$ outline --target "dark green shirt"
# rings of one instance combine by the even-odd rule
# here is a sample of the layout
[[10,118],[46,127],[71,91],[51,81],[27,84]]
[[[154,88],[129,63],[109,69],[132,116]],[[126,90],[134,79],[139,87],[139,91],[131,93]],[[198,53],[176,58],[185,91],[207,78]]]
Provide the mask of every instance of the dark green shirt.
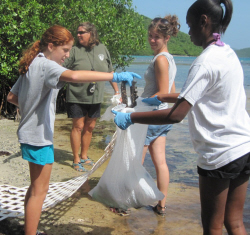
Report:
[[[74,46],[70,52],[70,58],[66,59],[63,65],[65,67],[72,70],[91,70],[92,68],[96,71],[105,72],[112,72],[113,70],[112,64],[111,60],[110,55],[107,49],[104,45],[100,43],[100,44],[95,46],[91,51],[86,51],[85,47],[79,46]],[[95,92],[92,94],[88,92],[90,83],[69,83],[67,86],[66,98],[66,102],[75,103],[79,103],[92,104],[99,103],[103,102],[103,98],[105,82],[96,82]]]

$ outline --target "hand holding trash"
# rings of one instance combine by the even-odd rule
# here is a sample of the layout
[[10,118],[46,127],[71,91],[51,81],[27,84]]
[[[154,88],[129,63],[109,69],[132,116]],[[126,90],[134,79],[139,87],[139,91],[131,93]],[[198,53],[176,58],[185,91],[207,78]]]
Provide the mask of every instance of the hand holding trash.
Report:
[[125,130],[131,125],[134,124],[131,120],[131,116],[130,118],[131,113],[126,113],[120,112],[113,110],[112,109],[112,113],[115,114],[115,118],[114,121],[115,123],[120,129]]

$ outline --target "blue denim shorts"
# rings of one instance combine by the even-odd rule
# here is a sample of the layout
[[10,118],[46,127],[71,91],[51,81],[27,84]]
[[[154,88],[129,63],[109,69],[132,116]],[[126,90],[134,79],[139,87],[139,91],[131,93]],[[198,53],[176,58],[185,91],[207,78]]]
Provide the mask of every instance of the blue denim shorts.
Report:
[[164,124],[166,125],[149,125],[148,127],[147,134],[144,145],[150,145],[150,143],[160,136],[164,136],[164,138],[167,134],[172,128],[172,124],[166,124],[168,125]]
[[54,161],[54,149],[53,145],[43,146],[36,146],[25,144],[21,144],[22,157],[23,159],[28,161],[39,165],[52,164]]
[[231,162],[224,166],[214,170],[206,170],[201,168],[197,166],[197,170],[198,174],[202,176],[215,178],[222,179],[233,179],[237,178],[240,174],[243,174],[250,175],[250,153],[247,154]]

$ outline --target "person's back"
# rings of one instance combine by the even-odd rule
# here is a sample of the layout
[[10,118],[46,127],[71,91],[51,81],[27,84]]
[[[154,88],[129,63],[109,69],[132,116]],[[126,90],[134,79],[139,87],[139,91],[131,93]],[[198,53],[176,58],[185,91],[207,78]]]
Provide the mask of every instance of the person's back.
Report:
[[[227,45],[220,47],[213,45],[207,47],[197,59],[193,63],[190,69],[189,78],[181,91],[181,96],[186,98],[193,106],[188,114],[189,126],[191,136],[195,150],[199,153],[200,157],[197,164],[207,169],[213,169],[233,160],[242,155],[242,153],[247,152],[250,145],[249,141],[250,135],[246,130],[250,129],[250,122],[249,117],[245,109],[246,99],[243,83],[244,79],[243,71],[239,59],[233,50]],[[194,82],[195,88],[191,93],[185,88]],[[187,97],[185,91],[189,93]]]
[[18,81],[19,85],[13,87],[18,96],[19,107],[22,115],[18,130],[18,135],[20,143],[24,143],[38,146],[53,144],[53,135],[55,115],[56,98],[59,90],[65,83],[63,82],[59,82],[59,77],[62,72],[67,70],[53,61],[46,59],[41,52],[32,62],[27,73],[20,76]]
[[134,73],[124,72],[111,74],[98,72],[78,71],[71,71],[66,69],[61,66],[65,59],[69,57],[69,52],[72,47],[74,39],[71,33],[65,28],[58,25],[54,25],[45,31],[41,39],[34,42],[24,53],[19,63],[19,71],[20,75],[17,81],[12,88],[7,97],[7,101],[15,105],[20,107],[22,118],[19,125],[18,134],[22,156],[23,159],[29,161],[30,179],[31,183],[26,193],[24,204],[25,218],[25,235],[44,234],[37,231],[36,232],[40,217],[43,203],[49,188],[49,181],[54,160],[53,130],[55,115],[55,109],[57,89],[65,82],[70,82],[83,83],[87,81],[110,81],[119,82],[123,80],[129,81],[132,86],[133,77],[141,77]]
[[192,65],[186,82],[176,102],[177,94],[170,94],[163,96],[145,99],[148,104],[163,102],[175,101],[174,108],[145,113],[141,112],[129,114],[115,112],[115,123],[124,130],[133,123],[150,124],[161,124],[178,123],[188,114],[191,136],[194,140],[194,146],[200,154],[197,166],[197,171],[199,175],[199,185],[203,234],[222,234],[224,225],[228,234],[247,235],[243,220],[244,205],[247,192],[250,170],[250,132],[249,117],[245,108],[246,97],[244,92],[242,68],[236,55],[227,45],[220,41],[220,37],[226,30],[231,20],[233,9],[232,0],[196,0],[187,11],[186,20],[189,27],[190,40],[197,46],[202,46],[203,52]]

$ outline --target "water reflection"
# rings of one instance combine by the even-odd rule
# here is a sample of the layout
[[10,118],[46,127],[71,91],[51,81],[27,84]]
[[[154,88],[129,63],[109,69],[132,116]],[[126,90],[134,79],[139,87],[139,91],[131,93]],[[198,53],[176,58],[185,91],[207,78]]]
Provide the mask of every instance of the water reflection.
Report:
[[[182,123],[173,125],[172,130],[168,133],[167,137],[166,146],[166,158],[170,173],[170,182],[185,183],[189,185],[198,186],[198,176],[196,172],[196,165],[197,155],[194,151],[190,138],[187,123],[186,117]],[[156,180],[156,175],[151,158],[149,153],[147,153],[144,166]]]

